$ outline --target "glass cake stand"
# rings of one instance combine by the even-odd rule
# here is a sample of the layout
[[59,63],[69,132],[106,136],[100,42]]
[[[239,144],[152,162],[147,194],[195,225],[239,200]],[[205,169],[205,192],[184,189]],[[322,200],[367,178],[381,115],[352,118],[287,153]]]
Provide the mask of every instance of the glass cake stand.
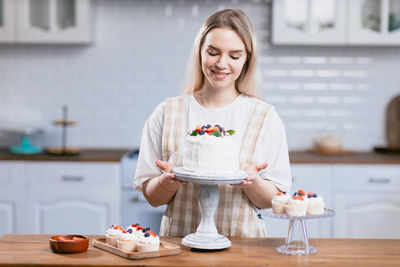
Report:
[[182,240],[182,244],[186,246],[198,249],[210,250],[223,249],[231,247],[231,241],[226,237],[218,233],[214,220],[214,215],[218,205],[219,199],[219,184],[237,184],[241,183],[243,179],[247,177],[247,173],[243,171],[238,171],[237,173],[229,174],[204,174],[187,171],[180,167],[172,169],[172,172],[178,180],[195,183],[199,183],[198,195],[198,200],[201,213],[201,220],[195,233],[187,234]]
[[324,213],[320,215],[293,216],[291,216],[284,214],[277,214],[273,213],[272,208],[260,211],[261,215],[273,218],[284,219],[289,219],[289,227],[286,239],[285,244],[281,246],[276,249],[279,253],[289,255],[304,255],[315,254],[317,251],[317,249],[309,245],[308,235],[305,221],[309,219],[315,219],[326,218],[331,217],[335,215],[335,211],[328,209],[324,208]]

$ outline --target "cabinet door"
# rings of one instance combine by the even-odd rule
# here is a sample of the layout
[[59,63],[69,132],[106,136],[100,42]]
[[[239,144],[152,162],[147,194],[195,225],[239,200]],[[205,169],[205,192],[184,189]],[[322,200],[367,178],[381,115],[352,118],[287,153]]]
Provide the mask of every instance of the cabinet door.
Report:
[[71,192],[55,191],[46,193],[40,192],[31,192],[29,195],[28,209],[29,221],[29,232],[37,234],[104,234],[104,232],[110,225],[119,221],[119,205],[110,204],[115,202],[112,195],[91,193],[89,191],[85,194]]
[[[331,194],[331,166],[327,165],[299,164],[292,164],[291,169],[293,178],[293,182],[290,194],[302,188],[305,192],[313,192],[318,194],[324,198],[326,208],[332,208],[333,204]],[[327,218],[325,219],[306,220],[306,224],[309,236],[310,237],[333,237],[333,227],[331,218]],[[268,234],[271,237],[284,237],[287,235],[288,227],[288,220],[277,219],[266,217],[264,218]]]
[[111,225],[120,221],[120,199],[121,195],[120,180],[120,163],[93,163],[71,162],[36,162],[34,163],[27,163],[26,171],[29,176],[29,189],[28,214],[30,219],[29,232],[36,233],[69,233],[92,234],[103,234],[105,230]]
[[24,164],[19,162],[13,162],[1,161],[0,164],[0,236],[9,233],[24,233],[24,221],[26,221],[25,213],[24,212],[26,200],[26,191],[24,175]]
[[400,44],[400,0],[353,0],[349,2],[349,26],[348,43],[358,45],[396,45]]
[[12,0],[0,0],[0,43],[11,43],[15,41],[15,32],[14,11],[14,1]]
[[336,208],[335,227],[335,237],[346,238],[400,238],[400,228],[397,226],[400,219],[400,196],[397,194],[383,194],[361,193],[354,194],[344,193],[337,193],[335,197]]
[[27,43],[86,43],[91,42],[90,19],[90,0],[49,0],[45,1],[39,0],[18,0],[16,16],[17,22],[17,41]]
[[274,44],[303,45],[311,44],[318,45],[341,45],[345,44],[346,38],[346,0],[276,0],[273,2],[272,35],[272,41]]
[[5,192],[0,189],[0,236],[5,234],[20,233],[24,233],[24,229],[23,222],[25,221],[23,209],[24,210],[25,193],[20,191],[21,192]]

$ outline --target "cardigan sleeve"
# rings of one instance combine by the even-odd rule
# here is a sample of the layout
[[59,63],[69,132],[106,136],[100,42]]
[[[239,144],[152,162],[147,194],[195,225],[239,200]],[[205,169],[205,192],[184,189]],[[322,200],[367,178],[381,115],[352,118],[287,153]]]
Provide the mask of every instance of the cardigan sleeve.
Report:
[[285,128],[283,123],[275,109],[271,109],[265,119],[260,140],[256,150],[256,163],[261,163],[268,162],[268,167],[258,173],[264,179],[272,181],[279,190],[284,192],[288,192],[292,184],[292,180],[286,134]]
[[160,169],[156,166],[155,161],[158,159],[162,159],[162,137],[164,116],[165,102],[159,104],[150,116],[145,123],[142,133],[141,142],[139,153],[138,162],[135,174],[134,183],[134,188],[139,191],[142,191],[142,184],[149,179],[156,176],[159,176],[161,173]]

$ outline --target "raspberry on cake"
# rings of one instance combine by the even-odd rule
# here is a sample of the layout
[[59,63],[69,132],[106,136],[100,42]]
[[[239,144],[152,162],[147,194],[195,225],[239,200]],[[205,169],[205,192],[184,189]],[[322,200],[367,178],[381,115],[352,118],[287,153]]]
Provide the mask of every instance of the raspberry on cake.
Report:
[[239,170],[239,145],[232,136],[236,132],[233,130],[228,130],[217,124],[213,126],[209,124],[203,126],[197,125],[194,130],[190,131],[184,142],[184,147],[183,168],[186,170],[199,173],[208,173],[223,174],[234,173]]

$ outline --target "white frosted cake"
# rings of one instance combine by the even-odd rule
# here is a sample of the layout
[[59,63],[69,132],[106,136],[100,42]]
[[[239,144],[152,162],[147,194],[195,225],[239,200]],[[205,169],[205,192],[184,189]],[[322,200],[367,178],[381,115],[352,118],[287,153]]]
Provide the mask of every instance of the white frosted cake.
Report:
[[232,130],[227,131],[222,127],[216,124],[213,128],[210,124],[205,126],[197,126],[195,130],[191,131],[186,138],[184,146],[183,168],[188,171],[199,173],[205,173],[225,174],[234,173],[239,170],[239,148],[237,142],[231,135],[235,132]]

